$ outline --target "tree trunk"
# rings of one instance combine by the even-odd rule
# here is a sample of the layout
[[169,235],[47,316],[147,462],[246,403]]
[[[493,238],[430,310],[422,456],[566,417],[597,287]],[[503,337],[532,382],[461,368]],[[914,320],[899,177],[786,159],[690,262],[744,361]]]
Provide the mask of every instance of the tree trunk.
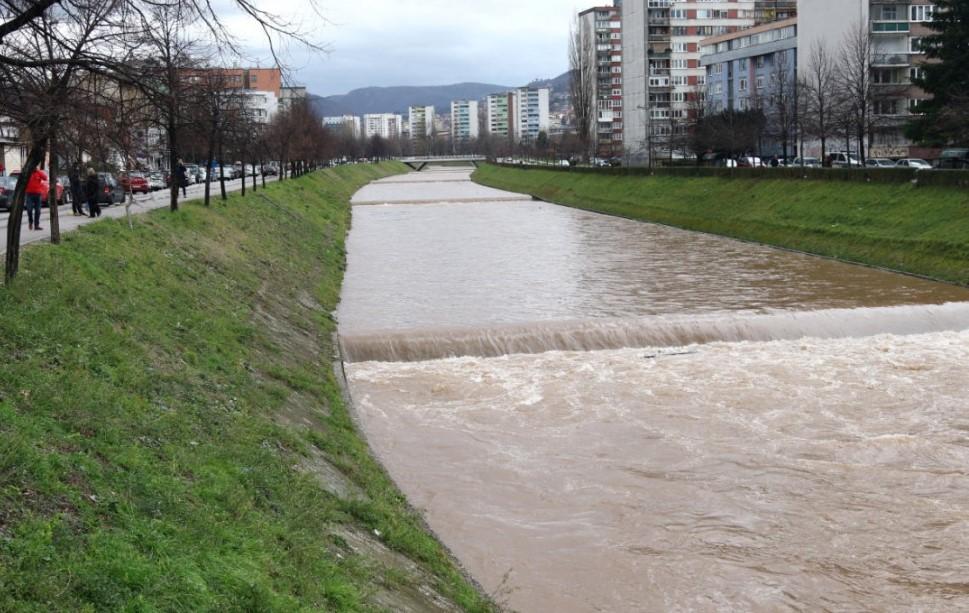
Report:
[[25,198],[27,183],[31,174],[39,165],[45,154],[46,139],[35,140],[31,143],[31,148],[26,161],[22,168],[11,202],[7,231],[7,247],[5,261],[5,285],[10,285],[19,271],[20,242]]
[[263,190],[266,186],[265,171],[265,164],[264,160],[260,160],[260,173]]
[[169,164],[171,181],[170,192],[170,210],[174,212],[178,211],[178,195],[180,186],[177,174],[178,163],[177,144],[176,125],[174,119],[175,113],[175,109],[169,109],[168,131],[169,151]]
[[[244,198],[246,195],[246,180],[247,180],[245,168],[245,164],[243,162],[242,166],[241,189],[241,194]],[[244,161],[244,156],[240,156]]]
[[[59,220],[59,212],[57,194],[57,177],[59,170],[57,156],[57,144],[56,137],[52,129],[52,134],[49,140],[49,155],[50,159],[49,168],[49,176],[50,184],[48,196],[50,223],[51,240],[52,244],[59,244],[61,239],[60,235]],[[63,189],[67,189],[66,185]]]
[[252,186],[252,190],[255,194],[257,190],[257,178],[255,172],[255,164],[253,164]]
[[220,161],[219,170],[219,178],[221,194],[221,198],[224,202],[227,200],[227,194],[225,184],[225,179],[223,163],[224,163],[224,158],[223,147],[220,139],[219,146],[219,157]]

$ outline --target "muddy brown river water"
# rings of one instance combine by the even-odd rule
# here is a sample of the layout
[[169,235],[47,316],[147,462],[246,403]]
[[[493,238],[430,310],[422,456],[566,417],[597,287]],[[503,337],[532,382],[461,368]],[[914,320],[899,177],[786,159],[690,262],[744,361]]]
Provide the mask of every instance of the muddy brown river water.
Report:
[[591,611],[966,610],[969,602],[969,292],[949,286],[748,244],[544,204],[474,185],[464,169],[434,169],[372,184],[356,195],[348,267],[339,319],[352,395],[368,438],[394,479],[471,573],[504,603],[519,611]]

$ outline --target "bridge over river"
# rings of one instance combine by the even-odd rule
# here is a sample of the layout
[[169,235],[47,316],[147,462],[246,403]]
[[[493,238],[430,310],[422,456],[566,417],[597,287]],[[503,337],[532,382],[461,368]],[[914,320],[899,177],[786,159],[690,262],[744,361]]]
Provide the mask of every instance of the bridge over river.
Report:
[[444,156],[413,156],[400,158],[400,161],[419,172],[432,165],[443,164],[456,164],[461,163],[476,166],[480,163],[487,160],[486,156],[476,155],[448,155]]

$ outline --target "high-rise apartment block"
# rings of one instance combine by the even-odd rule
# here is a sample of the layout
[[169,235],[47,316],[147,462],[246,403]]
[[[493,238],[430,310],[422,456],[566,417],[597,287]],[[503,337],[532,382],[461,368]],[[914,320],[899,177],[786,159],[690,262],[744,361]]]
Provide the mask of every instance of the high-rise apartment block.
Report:
[[623,102],[622,27],[621,2],[616,6],[607,6],[591,8],[579,14],[580,43],[588,48],[583,50],[595,65],[595,78],[591,93],[595,119],[590,128],[598,156],[606,158],[623,155]]
[[507,137],[518,143],[530,143],[535,141],[542,132],[548,134],[550,127],[550,90],[546,88],[521,88],[511,92],[490,95],[487,99],[486,123],[489,135]]
[[363,130],[365,138],[369,139],[375,136],[379,136],[385,139],[398,139],[402,137],[404,126],[403,116],[397,114],[384,113],[382,114],[365,114],[363,117]]
[[628,157],[635,162],[649,161],[657,157],[673,157],[686,154],[679,150],[679,137],[685,137],[701,106],[705,80],[705,70],[700,64],[700,40],[753,26],[755,22],[755,0],[622,0],[623,39],[623,109],[624,143]]
[[511,138],[514,133],[515,117],[514,111],[515,107],[514,102],[514,94],[510,92],[505,93],[488,95],[486,102],[486,126],[488,134],[494,136]]
[[479,135],[479,106],[477,101],[471,100],[463,100],[451,102],[451,138],[453,142],[459,142],[477,139]]
[[[889,2],[885,0],[800,0],[798,7],[799,21],[799,73],[808,74],[814,45],[824,45],[831,56],[837,57],[847,40],[863,35],[870,47],[871,63],[871,119],[868,134],[868,157],[933,157],[929,152],[914,145],[904,136],[904,128],[918,108],[919,103],[930,96],[912,83],[922,73],[920,66],[926,62],[923,40],[934,33],[926,26],[933,18],[936,6],[929,0],[901,0]],[[817,144],[809,143],[808,149],[813,155],[818,152]]]
[[342,116],[329,116],[322,119],[323,125],[331,130],[353,138],[360,138],[361,134],[361,121],[360,117],[351,115],[344,115]]
[[409,125],[409,135],[412,140],[425,140],[433,137],[435,128],[434,122],[435,116],[435,110],[433,106],[410,106],[409,111],[408,123]]
[[514,118],[514,135],[516,140],[521,143],[533,143],[543,132],[547,134],[550,126],[549,110],[550,90],[546,88],[535,89],[531,88],[522,88],[515,91],[514,96],[515,109]]

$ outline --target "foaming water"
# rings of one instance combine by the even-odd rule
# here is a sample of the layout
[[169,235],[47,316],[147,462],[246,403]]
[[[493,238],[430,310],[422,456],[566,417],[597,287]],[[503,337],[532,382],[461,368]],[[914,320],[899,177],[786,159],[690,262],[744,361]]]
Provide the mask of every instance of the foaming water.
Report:
[[[350,388],[367,437],[402,490],[483,586],[519,611],[588,611],[969,610],[969,425],[964,392],[969,384],[969,292],[960,288],[708,236],[527,201],[503,192],[481,194],[460,169],[434,169],[378,182],[356,200],[387,205],[354,207],[346,283],[338,316]],[[444,195],[456,204],[433,203]]]
[[852,339],[710,344],[672,352],[635,350],[566,352],[411,363],[365,363],[349,365],[349,378],[366,433],[390,473],[436,530],[487,589],[511,588],[509,604],[520,611],[765,611],[794,610],[949,611],[969,609],[969,423],[965,395],[969,379],[969,332],[902,337],[889,335]]
[[659,316],[629,319],[603,319],[574,322],[553,321],[485,328],[456,329],[452,328],[393,331],[363,335],[345,335],[341,338],[345,360],[353,362],[370,361],[407,362],[465,356],[494,357],[509,354],[532,354],[558,350],[579,351],[643,347],[677,347],[696,343],[787,340],[805,337],[826,338],[860,337],[881,334],[916,334],[939,331],[957,331],[969,329],[969,303],[953,303],[937,306],[914,306],[826,310],[764,314],[685,316]]

